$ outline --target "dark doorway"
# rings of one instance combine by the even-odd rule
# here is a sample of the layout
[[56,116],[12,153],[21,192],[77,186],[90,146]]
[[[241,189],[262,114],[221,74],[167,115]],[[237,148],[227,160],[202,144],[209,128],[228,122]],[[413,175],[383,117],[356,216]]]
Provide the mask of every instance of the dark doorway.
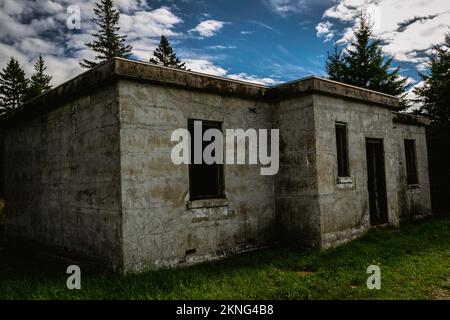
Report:
[[450,185],[448,182],[450,179],[450,126],[445,125],[434,124],[426,128],[427,134],[428,158],[429,164],[430,184],[433,215],[441,215],[450,216],[450,203],[449,199],[450,189]]
[[0,200],[4,198],[5,184],[4,186],[5,180],[5,172],[4,165],[5,167],[4,158],[4,142],[1,131],[0,134]]
[[384,158],[383,140],[379,139],[366,139],[367,164],[368,172],[368,186],[370,209],[370,217],[371,225],[378,225],[388,223],[387,201],[386,184]]

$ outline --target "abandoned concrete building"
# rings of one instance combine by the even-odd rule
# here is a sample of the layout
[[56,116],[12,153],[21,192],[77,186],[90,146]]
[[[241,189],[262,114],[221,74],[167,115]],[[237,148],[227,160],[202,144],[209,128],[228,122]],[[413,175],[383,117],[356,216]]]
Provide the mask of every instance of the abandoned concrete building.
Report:
[[[18,112],[2,119],[5,197],[7,208],[6,236],[12,241],[25,240],[59,252],[95,258],[114,270],[139,270],[145,267],[171,266],[208,260],[235,252],[270,245],[282,240],[304,247],[326,248],[356,238],[374,225],[387,224],[397,226],[404,221],[431,215],[425,119],[397,113],[399,101],[394,97],[315,77],[311,77],[273,87],[269,87],[122,59],[115,58],[69,81],[50,92],[29,102]],[[192,119],[203,120],[220,129],[232,128],[279,129],[280,147],[280,162],[278,174],[271,176],[260,175],[260,167],[253,165],[214,165],[205,177],[187,165],[175,165],[171,160],[171,133],[178,128],[187,128]]]

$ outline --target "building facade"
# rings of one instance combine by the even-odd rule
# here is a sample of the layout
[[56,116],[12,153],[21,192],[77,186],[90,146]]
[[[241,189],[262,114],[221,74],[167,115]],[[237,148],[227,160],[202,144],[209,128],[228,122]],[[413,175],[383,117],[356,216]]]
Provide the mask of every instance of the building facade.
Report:
[[[431,207],[424,119],[397,113],[399,102],[393,97],[315,77],[308,78],[273,87],[269,87],[115,58],[83,74],[48,93],[29,102],[18,112],[1,120],[4,131],[3,143],[5,196],[7,207],[7,236],[11,241],[24,240],[56,251],[93,258],[116,270],[139,270],[149,267],[171,266],[208,260],[236,252],[271,245],[281,240],[305,247],[330,247],[355,238],[374,225],[398,225],[402,222],[431,215]],[[175,165],[170,158],[175,143],[171,139],[172,132],[180,128],[189,129],[193,120],[202,120],[209,127],[224,131],[228,128],[279,129],[279,171],[275,176],[260,175],[260,166],[247,164],[195,167],[191,165]]]

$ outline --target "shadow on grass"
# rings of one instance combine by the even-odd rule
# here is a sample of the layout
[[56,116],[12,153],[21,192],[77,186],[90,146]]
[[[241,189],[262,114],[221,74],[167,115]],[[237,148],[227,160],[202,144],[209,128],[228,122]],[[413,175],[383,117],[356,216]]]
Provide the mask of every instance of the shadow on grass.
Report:
[[[432,220],[406,226],[400,229],[386,228],[370,230],[364,237],[339,247],[327,250],[303,250],[284,247],[280,247],[238,255],[220,261],[183,268],[167,269],[126,275],[114,274],[82,268],[82,290],[72,292],[66,288],[66,264],[59,261],[51,261],[35,253],[20,253],[7,250],[1,251],[0,272],[0,298],[5,299],[297,299],[414,298],[430,298],[430,291],[435,285],[445,289],[446,281],[450,280],[444,270],[450,271],[449,257],[450,241],[450,218]],[[367,267],[372,264],[382,266],[384,279],[390,281],[381,292],[369,292],[365,286]],[[407,278],[411,273],[420,276],[416,279]],[[447,264],[441,262],[447,257]]]

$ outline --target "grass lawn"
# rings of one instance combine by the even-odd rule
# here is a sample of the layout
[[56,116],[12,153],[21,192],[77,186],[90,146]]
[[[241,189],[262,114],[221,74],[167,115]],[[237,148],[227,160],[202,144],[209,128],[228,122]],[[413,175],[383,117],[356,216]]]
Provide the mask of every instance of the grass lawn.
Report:
[[[82,289],[71,291],[66,288],[66,264],[45,261],[41,258],[20,257],[7,251],[0,252],[0,299],[450,299],[450,220],[441,218],[407,226],[400,229],[374,229],[362,238],[335,249],[319,251],[305,251],[283,248],[277,248],[240,255],[217,262],[179,269],[152,271],[140,274],[123,275],[102,273],[97,271],[82,271]],[[368,290],[366,286],[366,268],[374,264],[380,265],[382,274],[382,290]]]

